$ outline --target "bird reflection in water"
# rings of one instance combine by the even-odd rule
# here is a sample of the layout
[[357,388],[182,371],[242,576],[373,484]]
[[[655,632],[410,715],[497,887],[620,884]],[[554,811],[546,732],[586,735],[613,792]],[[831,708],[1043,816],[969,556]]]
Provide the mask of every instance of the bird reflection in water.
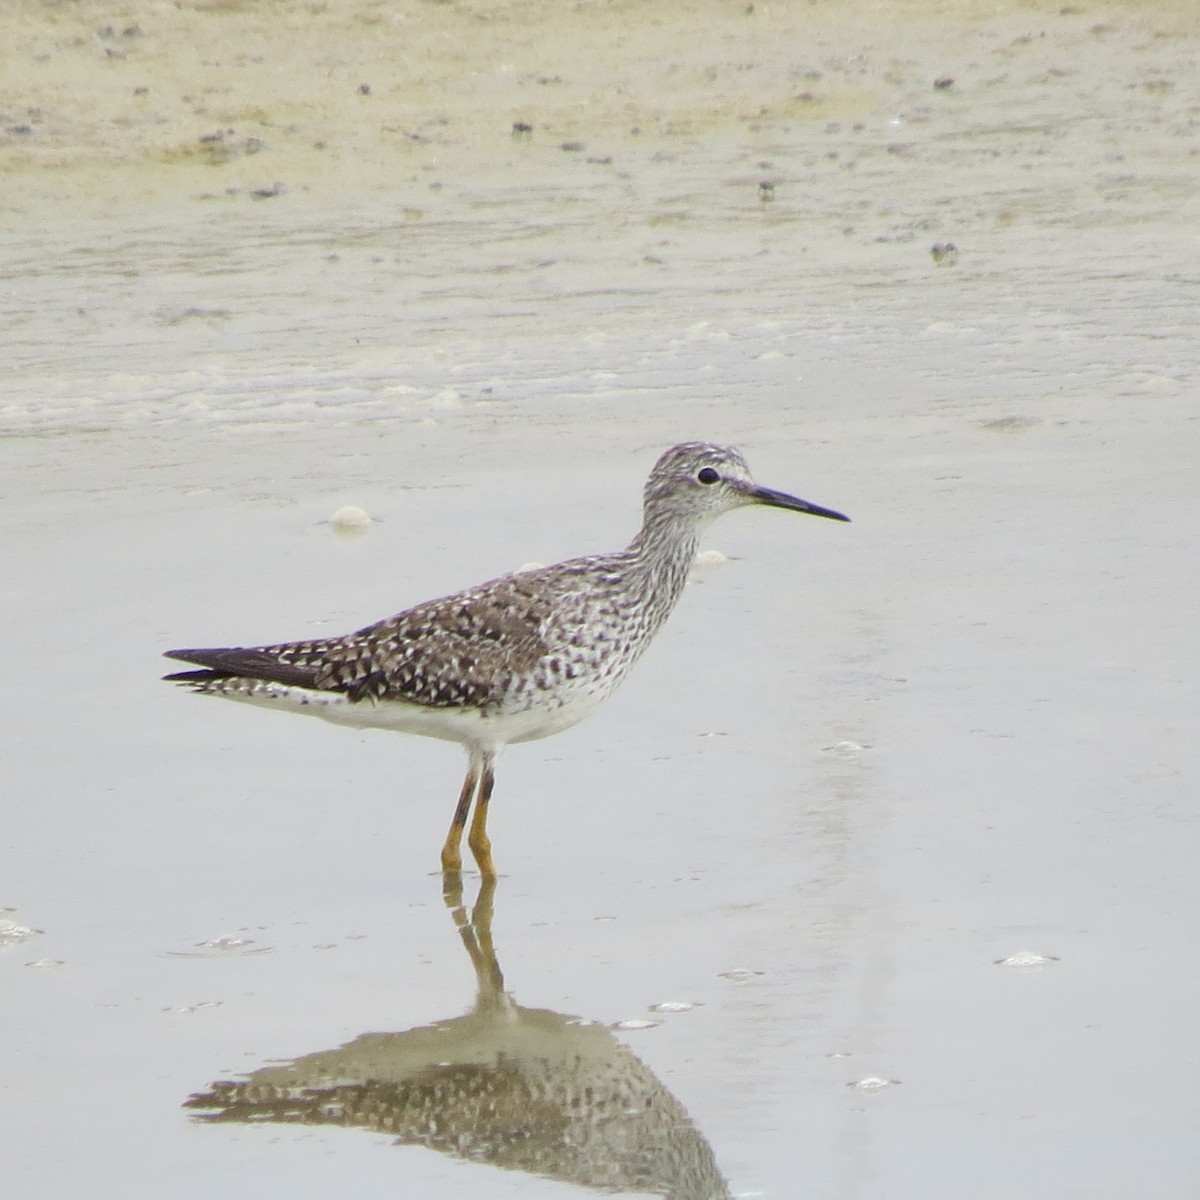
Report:
[[309,1054],[287,1064],[264,1067],[239,1082],[221,1081],[185,1102],[203,1121],[355,1126],[394,1136],[397,1144],[423,1146],[461,1159],[529,1173],[593,1189],[642,1192],[675,1200],[728,1200],[729,1193],[709,1146],[674,1095],[606,1027],[547,1010],[521,1007],[505,991],[491,933],[495,879],[484,879],[470,916],[462,902],[461,876],[448,874],[444,895],[475,971],[478,990],[474,1008],[462,1016],[398,1033],[368,1033],[337,1049]]

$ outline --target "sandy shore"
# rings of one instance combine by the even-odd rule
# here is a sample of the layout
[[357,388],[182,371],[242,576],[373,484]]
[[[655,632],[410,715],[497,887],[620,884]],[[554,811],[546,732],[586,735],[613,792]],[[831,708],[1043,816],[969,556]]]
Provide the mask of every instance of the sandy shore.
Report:
[[[413,186],[497,188],[506,175],[552,187],[580,161],[631,154],[635,145],[689,147],[692,138],[762,144],[791,133],[794,152],[832,121],[843,135],[894,107],[899,147],[913,140],[903,129],[947,115],[997,129],[1004,112],[1048,98],[1065,138],[1109,103],[1109,116],[1188,111],[1187,88],[1200,15],[1188,0],[1064,5],[1055,0],[1011,4],[988,0],[851,0],[840,5],[696,3],[582,3],[565,7],[545,0],[395,3],[372,0],[301,4],[255,0],[180,0],[179,4],[45,2],[9,6],[0,17],[4,210],[19,218],[50,204],[71,204],[122,223],[170,198],[284,187],[326,200],[383,192],[392,200]],[[845,136],[827,143],[848,158]]]

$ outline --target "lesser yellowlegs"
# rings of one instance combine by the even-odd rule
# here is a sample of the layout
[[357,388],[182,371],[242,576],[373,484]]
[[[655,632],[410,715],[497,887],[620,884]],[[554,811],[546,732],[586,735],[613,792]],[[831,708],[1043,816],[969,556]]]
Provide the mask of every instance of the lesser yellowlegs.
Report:
[[684,443],[661,455],[645,484],[643,526],[625,550],[513,573],[447,597],[426,602],[345,636],[252,647],[172,650],[166,656],[206,668],[165,676],[202,693],[323,718],[336,723],[414,733],[457,742],[468,751],[468,770],[441,857],[444,872],[461,871],[461,837],[473,807],[468,843],[484,878],[496,875],[486,825],[496,757],[503,746],[549,736],[582,720],[620,684],[675,606],[695,558],[700,530],[716,515],[747,505],[766,505],[846,522],[842,514],[755,484],[739,452],[707,443]]

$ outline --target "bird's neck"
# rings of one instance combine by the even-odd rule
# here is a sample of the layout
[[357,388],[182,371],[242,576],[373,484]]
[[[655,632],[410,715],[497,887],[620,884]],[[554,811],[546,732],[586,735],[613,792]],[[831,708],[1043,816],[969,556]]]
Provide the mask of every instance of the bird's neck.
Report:
[[647,512],[643,526],[628,547],[632,561],[642,578],[646,589],[663,609],[663,619],[681,595],[696,556],[700,529],[694,520],[683,520],[659,513]]

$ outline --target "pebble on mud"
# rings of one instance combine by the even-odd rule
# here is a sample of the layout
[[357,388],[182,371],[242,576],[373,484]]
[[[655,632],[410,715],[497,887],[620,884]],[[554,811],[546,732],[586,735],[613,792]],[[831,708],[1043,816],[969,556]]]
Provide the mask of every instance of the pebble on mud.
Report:
[[1009,967],[1030,968],[1041,967],[1061,960],[1056,956],[1046,955],[1024,949],[1001,959],[994,960],[994,965]]
[[335,534],[342,536],[355,537],[360,536],[366,532],[375,521],[362,507],[354,505],[345,505],[336,510],[328,521]]

